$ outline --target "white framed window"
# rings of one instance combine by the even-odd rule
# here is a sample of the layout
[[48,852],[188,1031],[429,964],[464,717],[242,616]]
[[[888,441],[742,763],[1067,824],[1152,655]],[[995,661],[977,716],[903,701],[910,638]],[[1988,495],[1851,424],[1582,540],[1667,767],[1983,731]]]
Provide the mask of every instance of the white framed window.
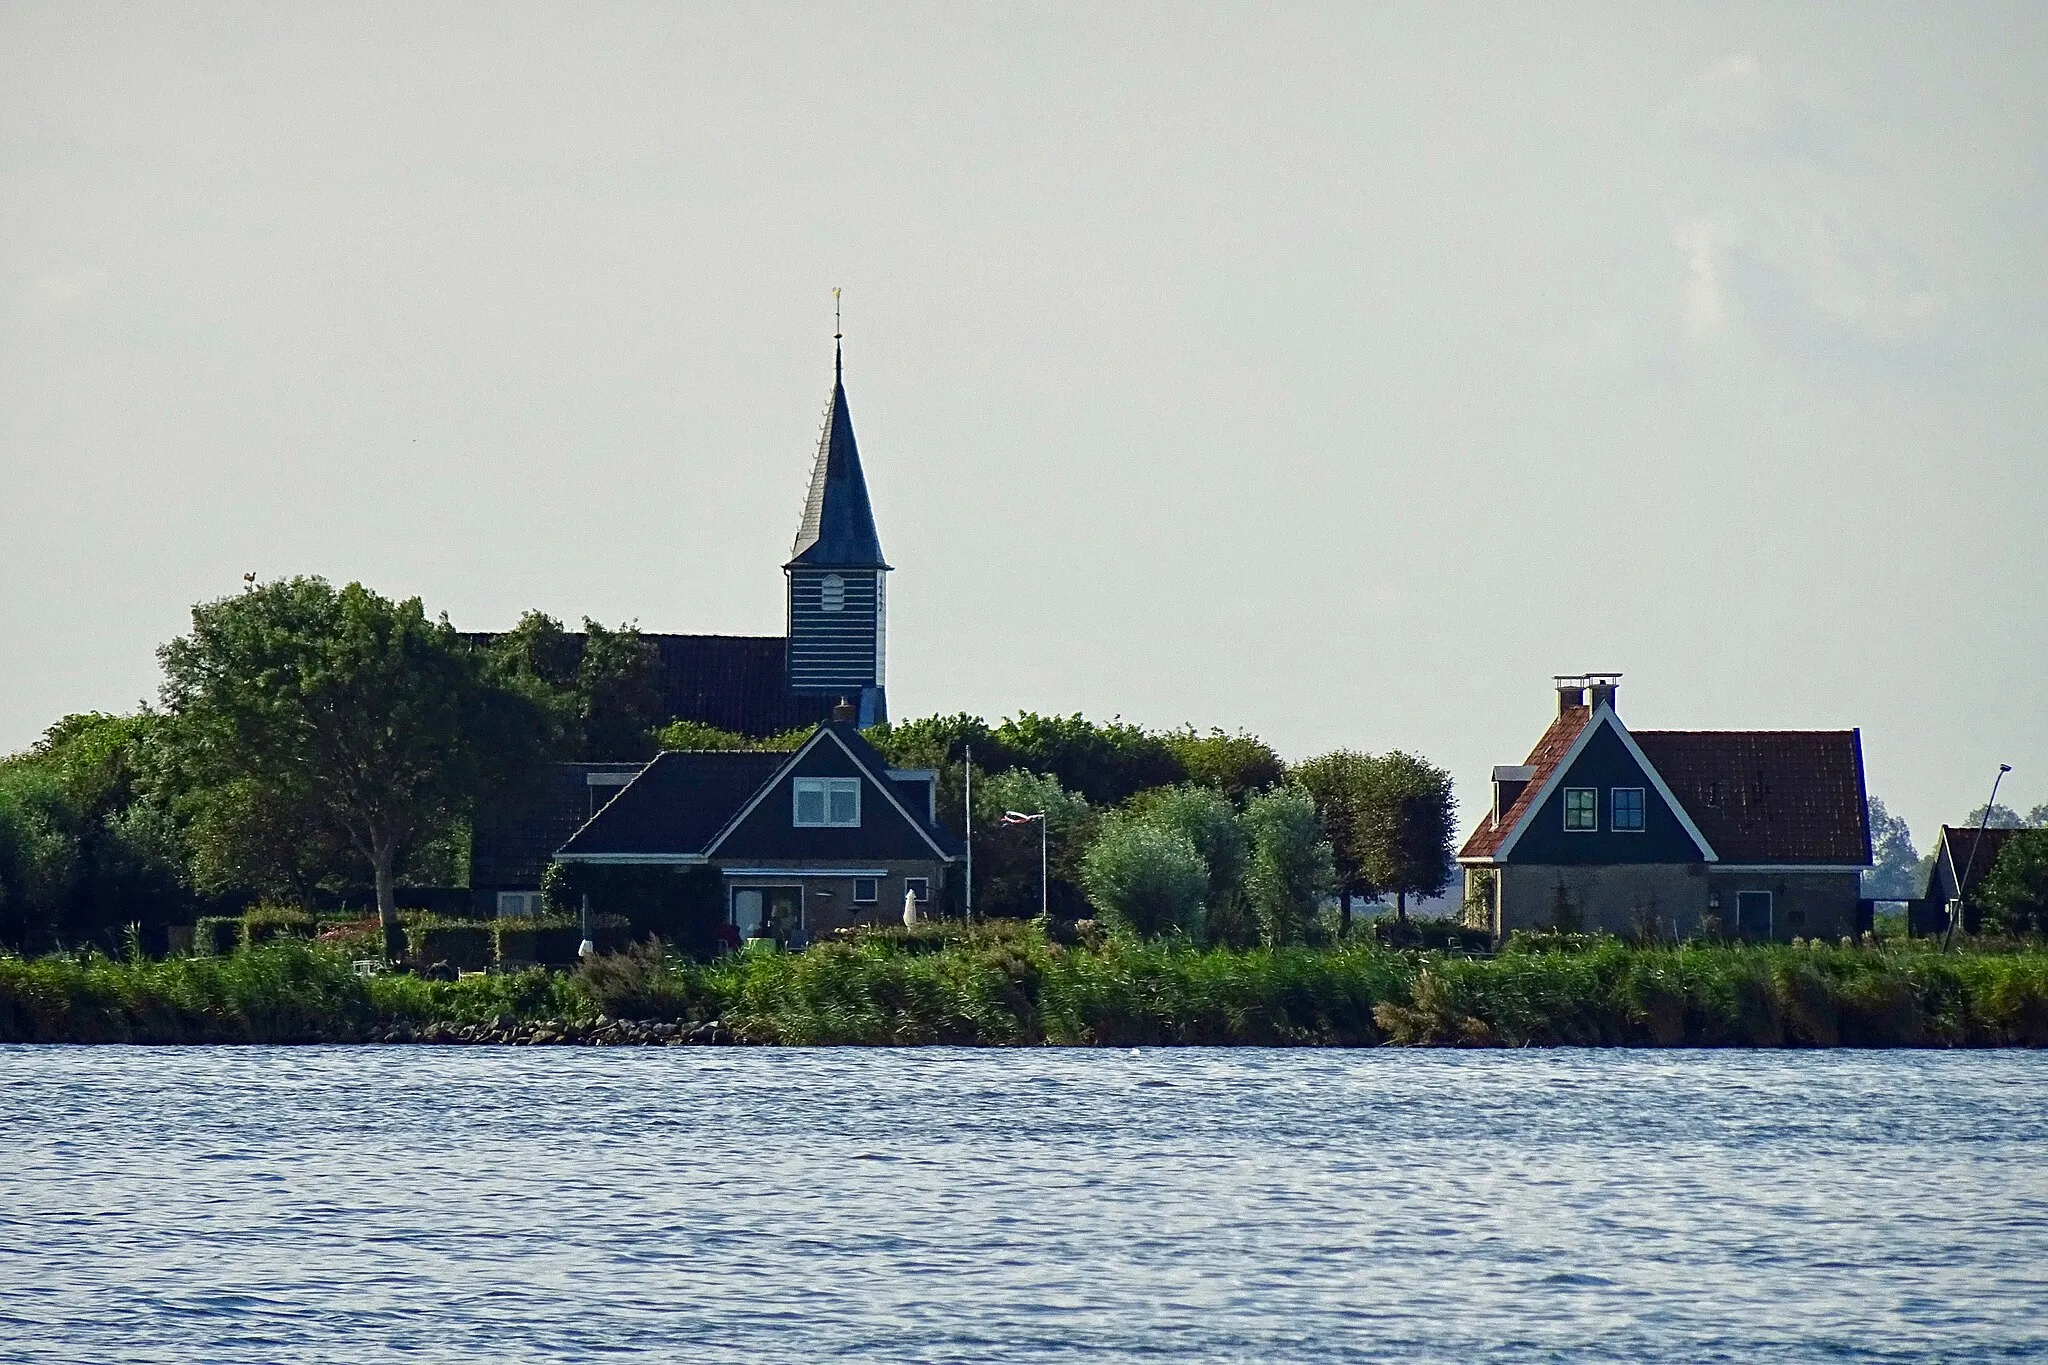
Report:
[[820,590],[820,602],[821,610],[827,613],[837,613],[843,611],[845,605],[846,589],[845,581],[839,574],[828,574],[822,580]]
[[928,902],[930,898],[929,879],[920,877],[906,877],[905,882],[906,892],[918,902],[922,904]]
[[796,778],[793,783],[793,824],[798,827],[854,828],[860,826],[860,778]]
[[855,904],[873,904],[879,901],[879,878],[855,878],[853,884],[852,899]]
[[1565,793],[1564,828],[1568,831],[1595,831],[1598,827],[1597,811],[1598,801],[1598,789],[1567,787]]
[[1615,831],[1642,832],[1645,828],[1645,790],[1641,788],[1629,788],[1617,787],[1610,791],[1610,828]]
[[538,916],[543,911],[543,893],[538,891],[501,892],[496,896],[497,914],[500,918],[524,918]]

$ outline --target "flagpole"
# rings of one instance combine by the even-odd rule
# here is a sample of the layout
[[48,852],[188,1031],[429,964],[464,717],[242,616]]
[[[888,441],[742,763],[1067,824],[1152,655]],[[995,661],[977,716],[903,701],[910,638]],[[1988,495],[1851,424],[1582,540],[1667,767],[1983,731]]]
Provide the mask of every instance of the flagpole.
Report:
[[970,924],[972,919],[972,823],[971,782],[972,770],[971,745],[963,745],[964,759],[964,795],[963,799],[965,831],[965,920]]
[[1047,830],[1049,822],[1045,813],[1041,812],[1038,817],[1041,829],[1041,921],[1049,923],[1049,890],[1047,852]]

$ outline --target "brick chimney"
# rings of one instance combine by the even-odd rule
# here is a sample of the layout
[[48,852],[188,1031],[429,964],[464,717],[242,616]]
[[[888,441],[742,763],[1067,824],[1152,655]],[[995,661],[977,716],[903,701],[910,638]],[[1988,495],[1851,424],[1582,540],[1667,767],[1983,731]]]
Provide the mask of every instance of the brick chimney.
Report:
[[1587,678],[1591,703],[1594,707],[1605,706],[1610,710],[1616,710],[1616,697],[1620,673],[1609,673],[1589,674]]
[[1553,678],[1558,695],[1558,712],[1561,717],[1573,708],[1583,706],[1585,702],[1585,680],[1583,676],[1572,676],[1560,675]]
[[836,723],[852,723],[856,720],[857,714],[856,709],[846,698],[841,697],[831,709],[831,719]]

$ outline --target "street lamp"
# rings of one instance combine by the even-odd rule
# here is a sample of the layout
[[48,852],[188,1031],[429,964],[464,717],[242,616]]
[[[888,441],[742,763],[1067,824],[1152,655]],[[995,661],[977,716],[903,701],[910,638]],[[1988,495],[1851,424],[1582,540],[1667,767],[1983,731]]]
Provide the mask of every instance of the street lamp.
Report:
[[1049,889],[1047,847],[1047,814],[1044,810],[1036,813],[1026,813],[1015,811],[1006,811],[1000,822],[1006,826],[1026,824],[1036,821],[1041,827],[1041,920],[1049,920]]

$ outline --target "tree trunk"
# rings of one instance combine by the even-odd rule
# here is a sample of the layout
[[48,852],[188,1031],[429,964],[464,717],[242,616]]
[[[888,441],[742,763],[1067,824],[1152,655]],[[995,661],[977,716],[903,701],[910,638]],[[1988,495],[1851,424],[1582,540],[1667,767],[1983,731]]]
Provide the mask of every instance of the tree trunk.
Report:
[[1397,890],[1397,919],[1399,923],[1405,926],[1407,922],[1407,917],[1405,903],[1405,890]]
[[1350,936],[1352,916],[1351,904],[1352,898],[1352,893],[1348,888],[1340,891],[1340,938],[1348,940]]
[[405,936],[399,921],[395,904],[395,850],[388,838],[380,836],[373,839],[372,854],[378,915],[383,935],[385,958],[394,965],[405,960]]

